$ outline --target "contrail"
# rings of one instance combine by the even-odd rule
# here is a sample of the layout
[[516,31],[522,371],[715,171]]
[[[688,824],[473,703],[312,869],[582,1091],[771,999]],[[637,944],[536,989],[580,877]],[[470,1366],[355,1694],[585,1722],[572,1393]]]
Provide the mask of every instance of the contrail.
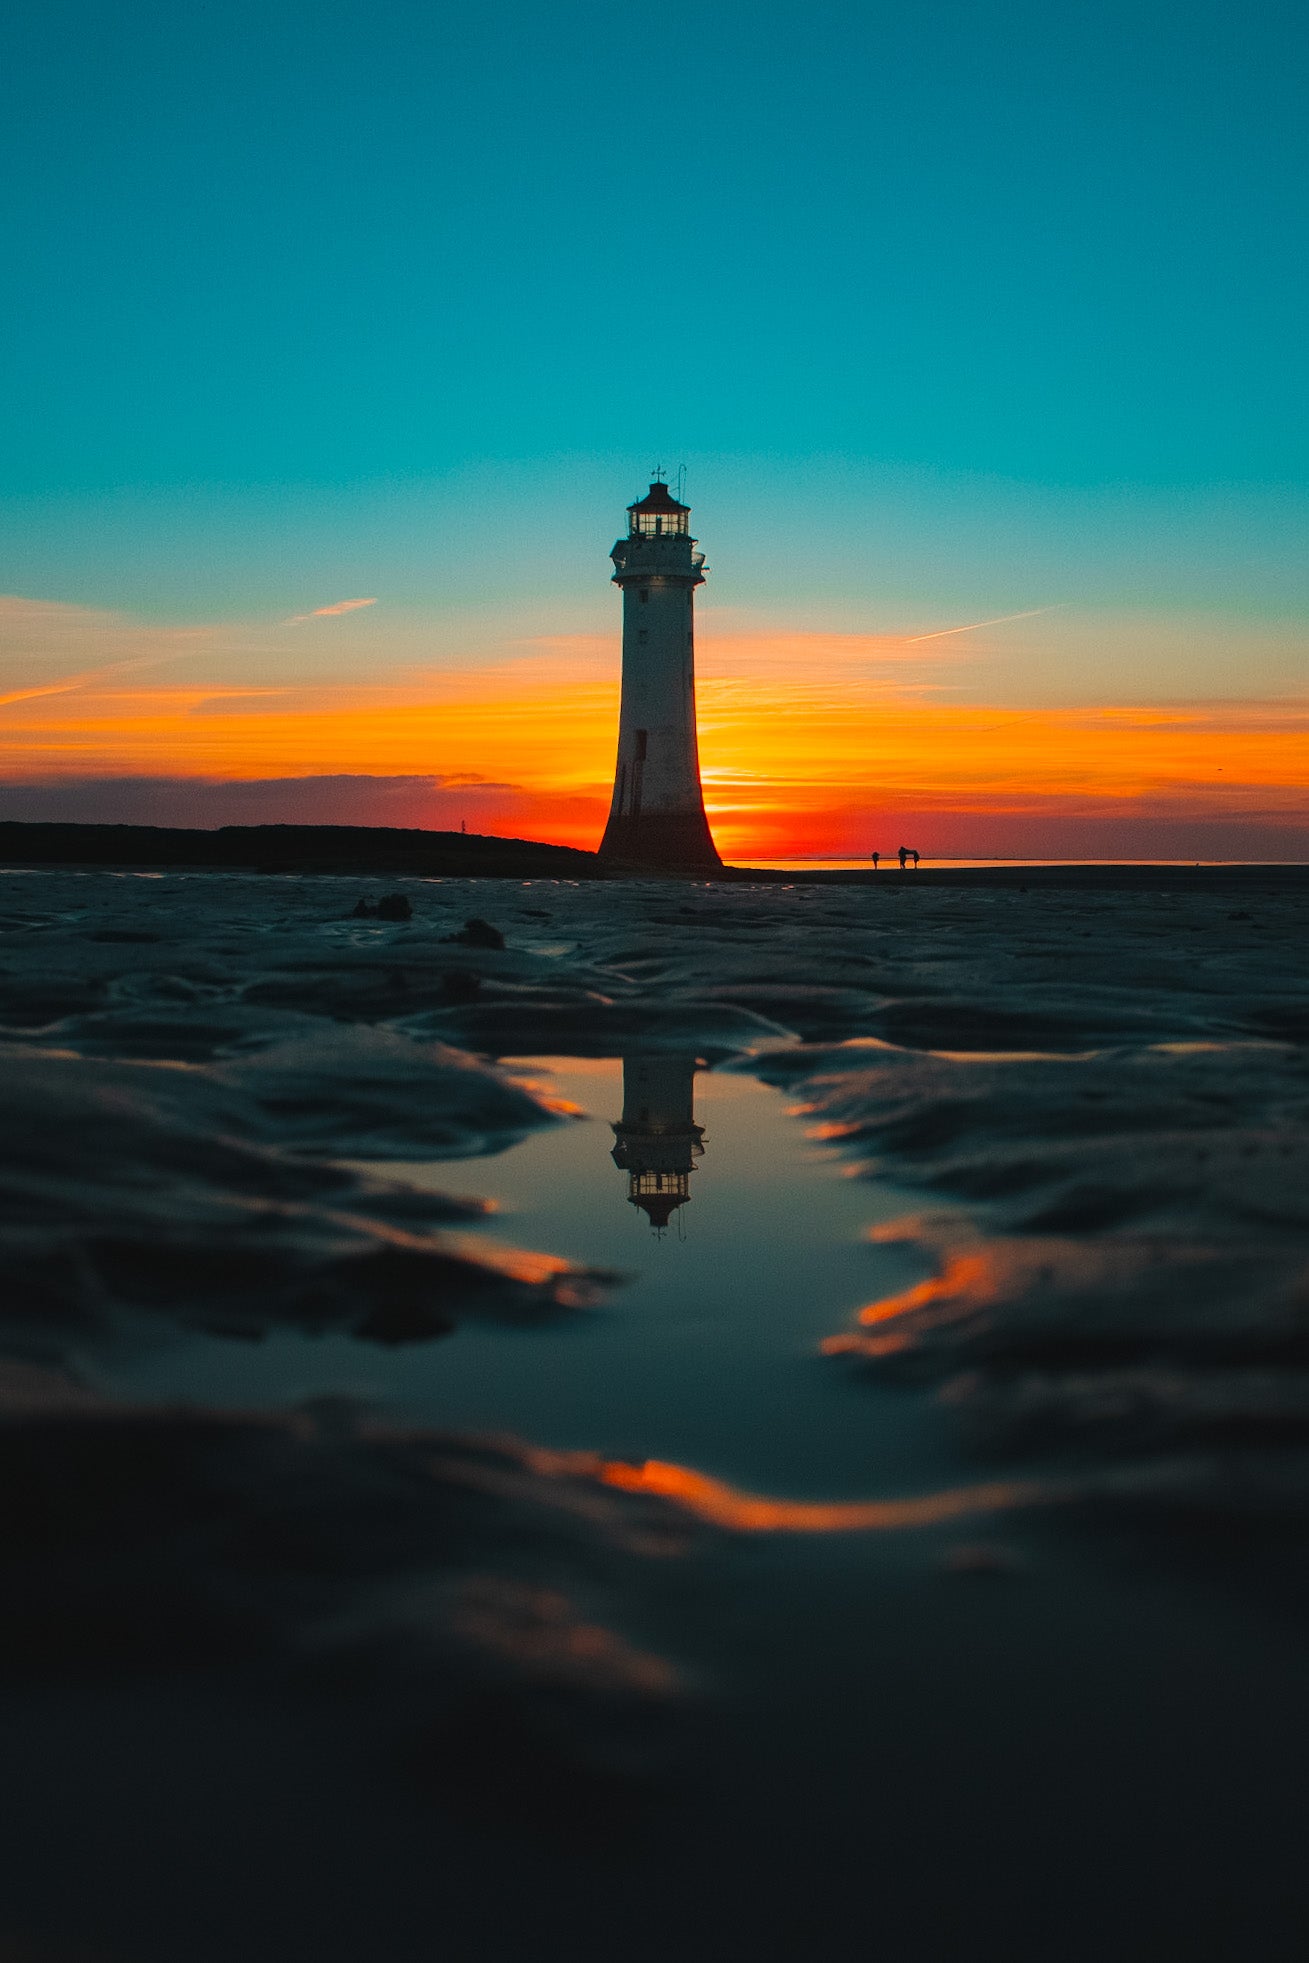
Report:
[[117,674],[182,658],[180,653],[172,652],[166,655],[131,659],[63,678],[54,682],[0,695],[0,707],[28,700],[73,691],[81,687]]
[[949,629],[905,638],[909,644],[955,635],[994,625],[1034,617],[1055,610],[1068,603],[1055,603],[1054,605],[994,618]]
[[291,617],[280,624],[287,625],[299,624],[318,618],[344,615],[350,612],[377,604],[377,599],[374,597],[349,599],[318,608],[306,613]]

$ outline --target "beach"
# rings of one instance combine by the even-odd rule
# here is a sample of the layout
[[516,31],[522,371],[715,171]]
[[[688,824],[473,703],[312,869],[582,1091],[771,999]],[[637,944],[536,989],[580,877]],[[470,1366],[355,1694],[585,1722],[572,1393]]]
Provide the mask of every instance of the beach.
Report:
[[46,1959],[555,1957],[881,1956],[901,1960],[1301,1957],[1309,1932],[1297,1789],[1309,1737],[1303,1630],[1309,1603],[1309,873],[1298,867],[1027,868],[709,880],[38,866],[0,873],[1,1205],[9,1286],[0,1323],[0,1453],[5,1454],[5,1954]]

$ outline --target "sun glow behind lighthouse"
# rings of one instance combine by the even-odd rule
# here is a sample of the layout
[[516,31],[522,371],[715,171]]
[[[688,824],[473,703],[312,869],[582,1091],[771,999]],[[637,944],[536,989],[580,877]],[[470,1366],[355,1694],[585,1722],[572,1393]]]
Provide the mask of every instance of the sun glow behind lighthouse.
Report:
[[[700,626],[697,682],[704,797],[719,849],[731,860],[864,854],[902,825],[931,856],[1309,857],[1304,786],[1309,704],[1286,684],[1295,671],[1294,635],[1274,628],[1243,633],[1245,668],[1265,689],[1234,701],[1217,686],[1235,634],[1219,625],[1103,619],[1071,607],[961,632],[957,617],[895,633],[804,631],[743,622],[713,603]],[[430,617],[397,617],[384,599],[344,613],[328,598],[300,624],[151,625],[97,610],[1,600],[0,816],[195,824],[265,821],[405,824],[469,829],[595,847],[610,803],[620,690],[613,630],[504,639],[471,658]],[[1177,668],[1174,641],[1208,694],[1187,700],[1165,692]],[[1068,677],[1082,698],[1050,700],[1051,681]],[[1133,667],[1158,694],[1130,690]]]

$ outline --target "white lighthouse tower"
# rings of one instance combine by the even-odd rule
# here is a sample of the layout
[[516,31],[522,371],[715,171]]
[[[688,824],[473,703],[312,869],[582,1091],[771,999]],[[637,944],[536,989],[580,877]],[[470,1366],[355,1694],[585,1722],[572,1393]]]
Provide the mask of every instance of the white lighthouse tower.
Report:
[[628,507],[629,531],[613,547],[614,580],[623,592],[623,657],[619,743],[612,806],[600,850],[602,858],[655,868],[713,871],[721,866],[704,811],[697,745],[694,664],[694,590],[703,580],[704,557],[689,534],[689,508],[673,498],[664,482],[656,480],[645,498]]

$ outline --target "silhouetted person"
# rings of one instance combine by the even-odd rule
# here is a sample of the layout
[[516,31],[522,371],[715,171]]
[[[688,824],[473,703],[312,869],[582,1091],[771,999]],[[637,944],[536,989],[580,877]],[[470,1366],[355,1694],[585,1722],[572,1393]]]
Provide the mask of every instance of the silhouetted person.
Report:
[[871,855],[872,868],[876,871],[878,868],[880,860],[880,853],[874,849]]
[[911,849],[911,855],[915,869],[917,869],[919,862],[919,852],[915,849]]
[[909,849],[902,845],[898,850],[898,856],[900,869],[904,871],[909,855]]

